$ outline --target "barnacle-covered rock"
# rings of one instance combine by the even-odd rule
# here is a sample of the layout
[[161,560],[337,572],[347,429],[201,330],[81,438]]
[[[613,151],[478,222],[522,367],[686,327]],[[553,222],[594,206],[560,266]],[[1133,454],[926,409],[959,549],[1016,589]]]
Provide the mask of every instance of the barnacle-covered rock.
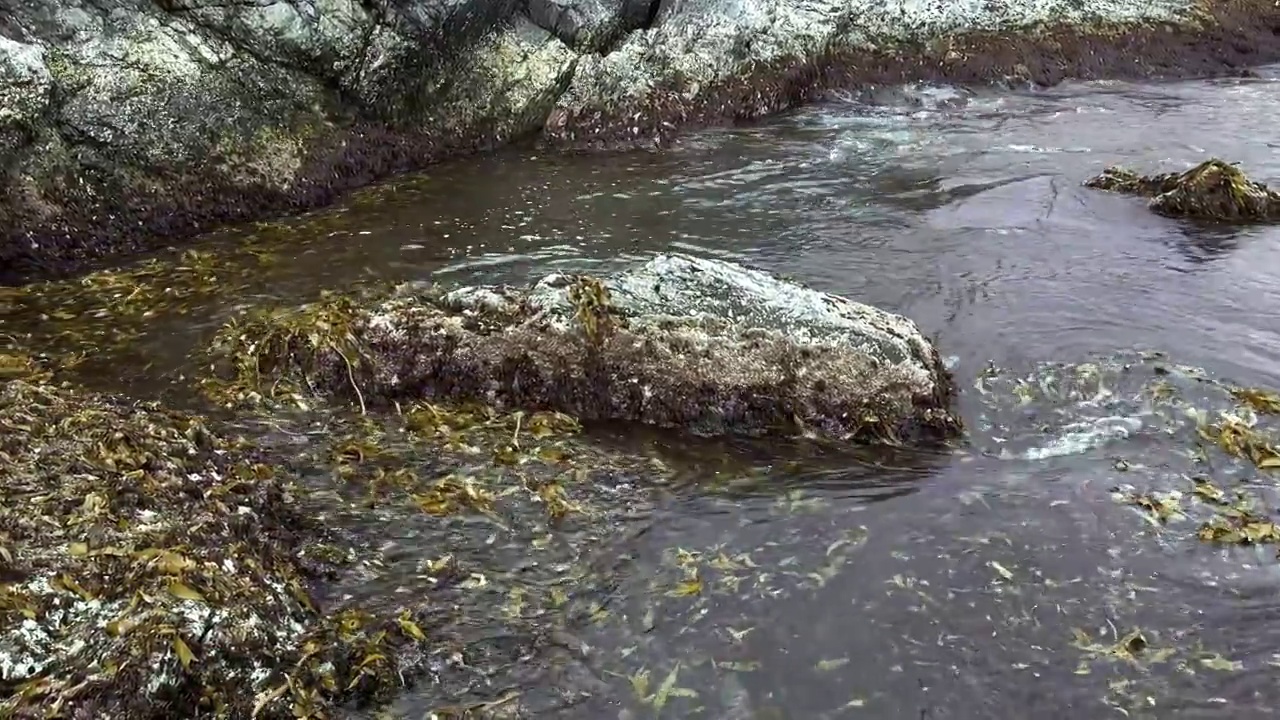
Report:
[[1231,222],[1265,222],[1280,219],[1280,196],[1265,185],[1248,179],[1236,166],[1215,158],[1207,160],[1184,172],[1144,176],[1125,168],[1109,167],[1097,176],[1086,181],[1085,186],[1151,198],[1149,206],[1154,212],[1165,216]]
[[259,314],[226,326],[213,347],[223,398],[251,399],[269,393],[302,396],[308,391],[347,395],[361,403],[414,398],[476,399],[496,407],[557,410],[580,418],[636,421],[703,434],[805,432],[828,438],[859,441],[945,438],[960,432],[960,422],[950,409],[953,383],[935,348],[907,318],[727,262],[668,253],[604,280],[554,273],[530,287],[466,287],[450,289],[414,284],[357,299],[334,297],[300,309]]
[[286,474],[209,429],[201,418],[67,389],[29,373],[0,383],[0,701],[4,717],[93,717],[106,719],[209,716],[274,718],[319,717],[328,707],[353,697],[379,697],[401,686],[423,634],[411,613],[394,607],[378,618],[354,608],[321,608],[310,594],[320,575],[353,558],[352,548],[323,544],[324,533],[301,508]]

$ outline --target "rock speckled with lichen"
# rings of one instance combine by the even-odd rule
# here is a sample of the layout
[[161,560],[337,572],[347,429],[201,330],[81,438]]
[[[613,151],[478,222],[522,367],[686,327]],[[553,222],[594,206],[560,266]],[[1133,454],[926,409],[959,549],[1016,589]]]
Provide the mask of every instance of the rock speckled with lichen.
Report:
[[526,289],[505,286],[444,289],[429,285],[407,285],[376,301],[344,300],[341,311],[311,307],[230,324],[214,348],[223,365],[252,373],[246,385],[262,385],[259,374],[270,370],[296,379],[298,385],[367,402],[419,398],[469,398],[500,408],[557,410],[585,420],[635,421],[702,434],[812,433],[827,438],[857,441],[943,439],[960,432],[960,420],[951,412],[952,382],[934,347],[909,319],[728,262],[669,253],[603,280],[554,273]]
[[1110,167],[1084,183],[1089,187],[1150,198],[1149,205],[1153,212],[1169,217],[1228,222],[1268,222],[1280,219],[1280,195],[1263,184],[1251,180],[1235,165],[1213,158],[1200,163],[1186,171],[1145,176],[1121,167]]
[[222,224],[325,204],[344,191],[457,154],[539,133],[552,146],[583,148],[661,144],[683,127],[761,117],[817,97],[829,89],[919,80],[953,82],[1055,82],[1064,78],[1228,72],[1280,58],[1280,7],[1264,0],[1033,0],[997,3],[974,0],[778,0],[531,0],[401,0],[385,3],[333,0],[216,3],[197,0],[70,0],[57,3],[10,3],[0,26],[0,282],[68,272],[101,255],[127,252]]

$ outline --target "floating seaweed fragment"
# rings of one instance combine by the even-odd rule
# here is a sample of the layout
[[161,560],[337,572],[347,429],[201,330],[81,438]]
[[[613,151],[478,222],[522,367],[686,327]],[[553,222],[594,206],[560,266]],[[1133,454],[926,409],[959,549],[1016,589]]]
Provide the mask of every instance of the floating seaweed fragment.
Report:
[[1231,390],[1232,395],[1238,400],[1259,414],[1280,415],[1280,393],[1268,389],[1256,388],[1238,387]]
[[1162,492],[1139,493],[1129,489],[1117,489],[1113,493],[1114,499],[1118,502],[1135,506],[1142,512],[1142,516],[1158,528],[1172,520],[1186,518],[1181,505],[1183,495],[1180,491],[1174,490]]
[[1255,429],[1256,419],[1243,414],[1239,415],[1223,411],[1217,423],[1202,424],[1199,429],[1199,433],[1202,438],[1217,445],[1224,452],[1232,456],[1250,460],[1257,468],[1270,470],[1280,469],[1280,449],[1274,439]]
[[494,496],[492,492],[478,485],[474,478],[451,474],[435,480],[424,492],[413,495],[413,502],[424,511],[432,515],[443,516],[455,515],[465,510],[483,513],[491,513],[493,508]]
[[1203,656],[1199,660],[1199,664],[1204,667],[1213,670],[1221,672],[1236,672],[1242,670],[1244,666],[1243,662],[1231,660],[1222,656],[1221,654],[1214,653]]
[[1074,628],[1072,645],[1086,654],[1086,659],[1102,659],[1129,663],[1140,667],[1169,660],[1177,652],[1173,647],[1156,648],[1152,646],[1148,633],[1140,628],[1135,628],[1123,636],[1118,637],[1114,643],[1106,644],[1096,641],[1086,632],[1079,628]]
[[1280,527],[1268,518],[1253,511],[1241,504],[1223,511],[1201,526],[1197,536],[1203,541],[1230,544],[1251,545],[1280,542]]
[[1219,505],[1225,505],[1227,502],[1226,494],[1224,490],[1216,485],[1207,478],[1193,478],[1193,494],[1203,502]]

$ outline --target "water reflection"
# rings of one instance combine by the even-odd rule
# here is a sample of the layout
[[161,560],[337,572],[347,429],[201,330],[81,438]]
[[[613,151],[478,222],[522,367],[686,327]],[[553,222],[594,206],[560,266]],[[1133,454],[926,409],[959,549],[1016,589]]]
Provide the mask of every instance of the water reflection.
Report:
[[1248,229],[1192,223],[1179,223],[1175,235],[1171,238],[1173,247],[1179,251],[1190,261],[1197,264],[1210,262],[1224,258],[1238,249],[1243,241],[1255,234]]

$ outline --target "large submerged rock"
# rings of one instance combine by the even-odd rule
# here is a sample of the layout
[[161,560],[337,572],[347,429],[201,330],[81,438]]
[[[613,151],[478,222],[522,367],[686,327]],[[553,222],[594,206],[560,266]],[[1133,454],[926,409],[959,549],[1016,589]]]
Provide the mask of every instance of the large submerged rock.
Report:
[[1252,181],[1236,166],[1215,158],[1204,161],[1187,171],[1149,175],[1141,175],[1131,170],[1116,166],[1106,168],[1102,173],[1084,182],[1087,187],[1150,198],[1149,206],[1154,213],[1170,217],[1226,222],[1273,222],[1280,218],[1280,194],[1261,183]]
[[1041,0],[1030,2],[815,0],[445,0],[289,0],[226,3],[195,0],[71,0],[55,3],[8,3],[0,26],[0,282],[73,269],[88,259],[235,221],[322,205],[340,192],[441,159],[539,132],[552,145],[577,148],[660,144],[682,127],[760,117],[808,100],[827,89],[913,80],[1054,82],[1069,76],[1201,74],[1230,71],[1280,58],[1280,6],[1264,0]]
[[945,439],[960,432],[960,420],[951,412],[952,380],[934,347],[909,319],[727,262],[669,254],[603,280],[554,273],[530,287],[464,287],[446,291],[430,285],[405,285],[372,306],[314,307],[228,326],[214,354],[252,372],[251,385],[280,387],[275,377],[303,378],[312,388],[366,402],[412,398],[472,399],[505,409],[556,410],[585,419],[636,421],[703,434],[805,433],[847,441]]

